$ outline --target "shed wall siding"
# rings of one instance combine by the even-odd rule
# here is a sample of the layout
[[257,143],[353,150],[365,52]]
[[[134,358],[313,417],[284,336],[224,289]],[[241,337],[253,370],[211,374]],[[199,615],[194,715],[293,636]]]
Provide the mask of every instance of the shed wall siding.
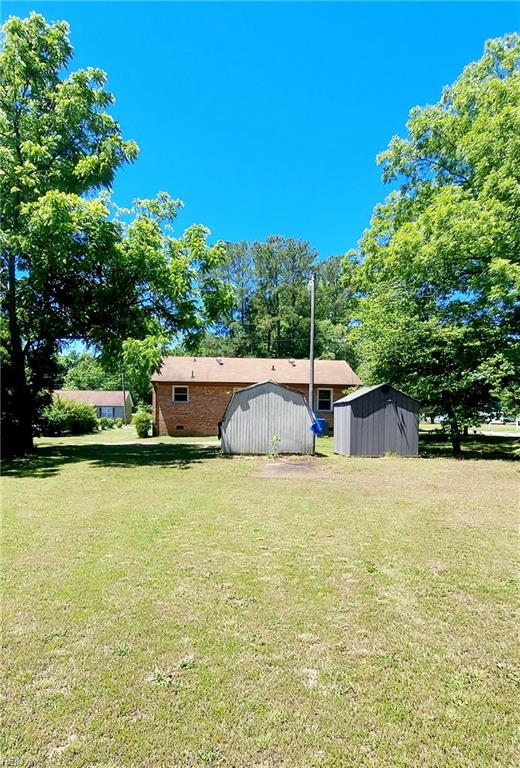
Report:
[[386,394],[380,389],[376,389],[348,403],[335,406],[335,434],[334,449],[336,453],[359,456],[382,456],[390,452],[405,456],[413,456],[418,454],[418,413],[419,403],[392,388]]
[[222,452],[228,454],[267,454],[273,452],[275,445],[274,437],[279,437],[280,441],[276,448],[281,453],[313,453],[313,437],[310,431],[311,417],[309,410],[303,398],[297,393],[268,382],[237,392],[233,397],[222,424]]
[[335,409],[335,422],[334,437],[334,452],[342,454],[349,455],[350,451],[350,408],[344,407],[339,407]]
[[391,409],[392,413],[391,417],[387,419],[387,424],[392,424],[392,429],[389,430],[386,440],[387,451],[391,451],[404,456],[410,456],[417,455],[419,450],[418,427],[418,415],[419,405],[417,402],[403,394],[394,390],[392,393],[392,403],[387,405],[387,410]]

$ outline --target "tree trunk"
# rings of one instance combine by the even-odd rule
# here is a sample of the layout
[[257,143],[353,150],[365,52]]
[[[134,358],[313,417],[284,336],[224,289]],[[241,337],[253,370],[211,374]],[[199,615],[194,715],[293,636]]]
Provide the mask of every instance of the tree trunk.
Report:
[[450,432],[453,456],[457,458],[460,458],[462,454],[461,449],[461,436],[460,429],[457,418],[455,414],[452,409],[448,409],[448,415],[450,426]]
[[6,422],[3,426],[3,443],[6,456],[22,456],[33,450],[32,423],[32,400],[27,383],[25,368],[25,359],[17,315],[16,288],[16,266],[15,255],[10,253],[8,257],[8,303],[10,354],[9,366],[11,370],[11,405],[6,416]]

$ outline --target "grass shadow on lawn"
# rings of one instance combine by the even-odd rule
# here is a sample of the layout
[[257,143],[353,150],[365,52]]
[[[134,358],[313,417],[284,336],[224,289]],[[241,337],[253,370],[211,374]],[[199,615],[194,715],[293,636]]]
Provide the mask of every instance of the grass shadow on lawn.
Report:
[[[462,454],[462,459],[495,460],[507,460],[512,461],[520,459],[518,452],[520,448],[520,439],[513,437],[509,437],[478,435],[469,435],[461,438]],[[448,436],[433,431],[420,433],[420,456],[424,458],[452,458],[451,442]]]
[[191,465],[217,457],[219,453],[219,446],[206,446],[194,444],[182,444],[178,445],[160,444],[151,445],[141,444],[117,444],[111,445],[90,444],[63,446],[45,446],[37,448],[34,454],[26,458],[3,462],[2,474],[6,476],[43,478],[55,476],[63,465],[81,462],[90,462],[99,467],[112,467],[133,468],[143,466],[171,467],[177,469],[189,469]]

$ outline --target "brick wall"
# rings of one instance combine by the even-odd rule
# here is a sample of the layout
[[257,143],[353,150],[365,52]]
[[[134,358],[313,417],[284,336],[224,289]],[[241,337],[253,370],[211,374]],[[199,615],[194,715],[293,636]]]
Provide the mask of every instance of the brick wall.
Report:
[[[189,399],[188,403],[172,402],[172,383],[155,383],[153,390],[153,398],[152,411],[156,430],[159,435],[186,436],[194,435],[203,436],[217,435],[218,429],[218,422],[222,420],[227,405],[233,393],[233,387],[248,385],[225,384],[189,384]],[[333,412],[315,412],[318,417],[327,419],[330,431],[333,427]],[[342,397],[344,393],[343,388],[333,388],[333,401]],[[292,388],[302,392],[307,397],[308,389],[307,385],[294,385]],[[185,382],[179,382],[178,386],[186,386]]]
[[[189,384],[189,401],[185,403],[172,403],[172,383],[156,383],[154,386],[152,411],[157,432],[161,435],[199,435],[203,436],[216,435],[218,431],[218,423],[222,418],[226,407],[233,392],[233,385],[219,384]],[[179,387],[187,384],[179,382]]]

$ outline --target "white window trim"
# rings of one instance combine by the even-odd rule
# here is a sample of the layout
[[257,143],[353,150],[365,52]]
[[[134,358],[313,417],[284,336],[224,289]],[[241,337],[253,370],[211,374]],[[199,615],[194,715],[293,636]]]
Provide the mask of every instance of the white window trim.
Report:
[[[184,404],[189,402],[189,386],[187,385],[172,385],[172,390],[171,397],[172,403],[179,404]],[[175,397],[175,390],[179,388],[186,389],[187,396],[186,400],[176,400]]]
[[[326,413],[324,412],[329,412],[329,413],[333,411],[333,388],[328,388],[320,387],[316,389],[316,411]],[[319,394],[321,392],[330,392],[330,408],[326,409],[322,409],[318,408],[320,399]]]

